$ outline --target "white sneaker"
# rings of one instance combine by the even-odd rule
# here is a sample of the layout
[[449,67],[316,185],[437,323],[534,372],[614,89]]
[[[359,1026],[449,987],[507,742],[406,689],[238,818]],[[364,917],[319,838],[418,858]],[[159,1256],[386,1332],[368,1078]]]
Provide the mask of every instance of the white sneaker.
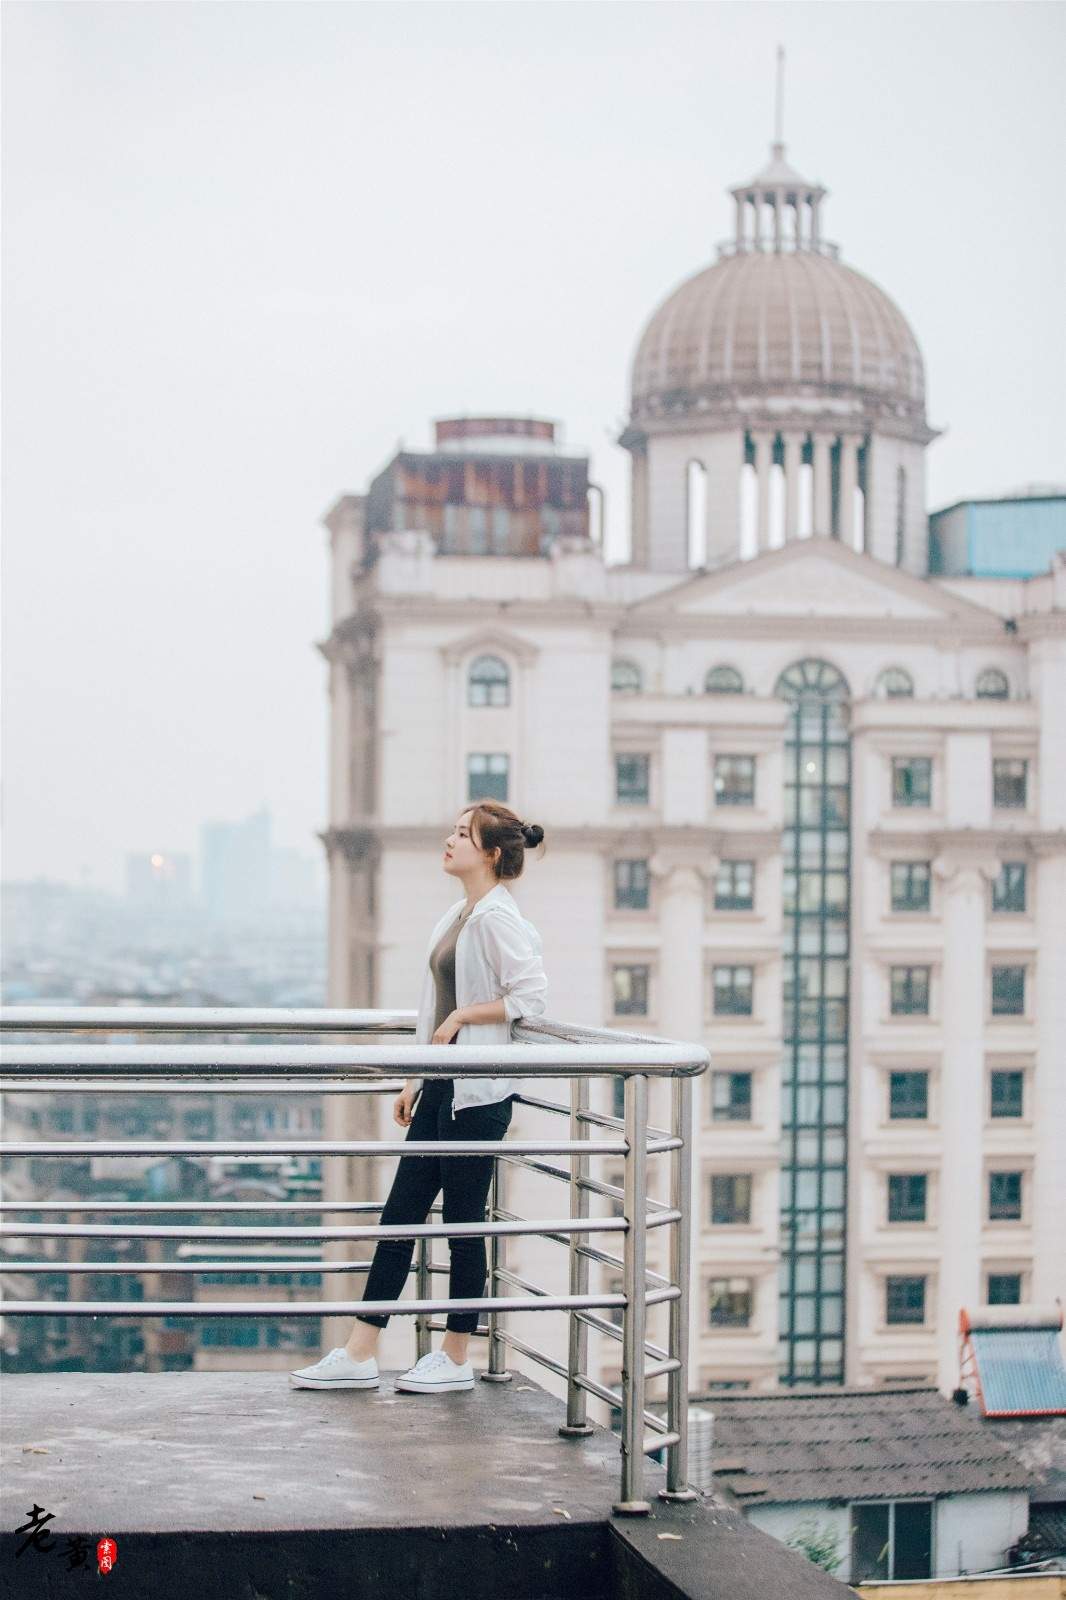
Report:
[[473,1368],[469,1361],[462,1364],[455,1364],[442,1349],[425,1354],[409,1371],[396,1378],[395,1387],[399,1390],[421,1393],[440,1393],[467,1390],[474,1388]]
[[343,1347],[335,1347],[316,1363],[290,1372],[290,1386],[324,1389],[333,1388],[371,1389],[379,1387],[379,1374],[376,1358],[371,1357],[361,1362],[354,1361]]

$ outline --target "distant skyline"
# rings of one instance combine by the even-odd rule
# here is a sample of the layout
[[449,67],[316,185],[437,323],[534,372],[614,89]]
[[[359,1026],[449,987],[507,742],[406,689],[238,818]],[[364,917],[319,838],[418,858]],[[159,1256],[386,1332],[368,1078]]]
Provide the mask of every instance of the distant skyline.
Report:
[[629,364],[643,325],[672,288],[710,261],[733,224],[727,189],[763,164],[773,132],[775,46],[787,49],[784,133],[790,162],[829,188],[824,227],[846,261],[881,284],[911,322],[925,358],[930,422],[947,430],[929,449],[929,507],[1066,478],[1066,316],[1060,284],[1066,217],[1055,201],[1065,127],[1058,67],[1066,40],[1064,7],[1030,3],[650,4],[255,3],[24,4],[4,8],[4,405],[3,878],[49,877],[121,890],[127,851],[196,851],[204,818],[240,818],[268,804],[277,844],[317,853],[326,813],[326,666],[313,644],[328,632],[326,511],[341,492],[360,492],[401,440],[428,445],[434,417],[471,412],[531,413],[559,419],[568,450],[588,449],[606,495],[608,557],[626,557],[627,457],[613,442],[626,414]]

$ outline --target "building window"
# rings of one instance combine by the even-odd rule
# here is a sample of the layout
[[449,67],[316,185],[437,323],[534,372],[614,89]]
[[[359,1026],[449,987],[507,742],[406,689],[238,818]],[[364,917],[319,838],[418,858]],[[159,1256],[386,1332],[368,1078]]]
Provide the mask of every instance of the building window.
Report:
[[925,1222],[927,1218],[927,1174],[889,1174],[887,1194],[887,1219],[889,1223],[906,1222]]
[[992,912],[1025,913],[1027,904],[1027,867],[1025,862],[1002,862],[997,876],[992,885]]
[[507,706],[510,702],[510,675],[507,665],[498,657],[491,655],[482,655],[475,659],[469,668],[467,704],[471,706]]
[[647,859],[623,859],[614,861],[614,908],[619,909],[648,909],[650,883]]
[[781,675],[774,690],[790,704],[784,755],[784,830],[782,838],[785,958],[782,1025],[779,1308],[778,1313],[778,1376],[781,1384],[843,1382],[846,1203],[846,1087],[850,886],[850,713],[848,683],[833,665],[817,657],[794,662]]
[[259,1346],[261,1329],[259,1323],[253,1319],[218,1317],[202,1324],[200,1341],[201,1347],[215,1346],[226,1347],[255,1348]]
[[648,1015],[649,967],[645,964],[631,965],[617,965],[612,968],[613,1000],[613,1010],[615,1015]]
[[929,807],[931,803],[931,778],[932,762],[930,757],[897,757],[892,759],[892,802],[894,807]]
[[713,1010],[715,1015],[752,1015],[753,968],[749,966],[714,966],[713,971]]
[[1021,1274],[1012,1273],[989,1273],[987,1279],[986,1304],[991,1305],[1021,1305]]
[[711,1328],[750,1327],[753,1303],[752,1280],[742,1277],[710,1278],[708,1285],[708,1321]]
[[891,971],[891,1015],[929,1015],[930,968],[926,966],[892,966]]
[[613,692],[624,693],[639,693],[642,688],[642,675],[639,666],[634,662],[627,660],[614,660],[611,667],[611,688]]
[[896,485],[895,563],[899,568],[904,564],[906,515],[906,495],[907,487],[906,472],[903,466],[897,468]]
[[753,910],[754,863],[750,861],[734,860],[722,860],[719,865],[716,876],[714,898],[715,910]]
[[733,667],[721,665],[710,669],[706,675],[704,683],[704,693],[719,694],[738,694],[743,692],[744,685],[741,674]]
[[977,678],[975,691],[978,698],[984,698],[1005,699],[1009,697],[1009,683],[1007,677],[1001,670],[994,668],[989,668],[982,671]]
[[1023,1114],[1024,1082],[1024,1070],[993,1070],[990,1075],[990,1117],[995,1118],[1021,1118]]
[[501,753],[479,753],[467,755],[468,802],[474,802],[481,799],[492,799],[503,802],[508,801],[509,755]]
[[751,1222],[752,1179],[750,1174],[715,1174],[711,1176],[710,1195],[710,1218],[712,1225],[745,1225]]
[[753,805],[755,796],[755,758],[751,756],[735,755],[723,755],[715,758],[714,769],[715,805]]
[[488,553],[488,514],[486,506],[470,505],[468,511],[469,551],[472,555],[483,555]]
[[851,1505],[851,1584],[884,1580],[926,1579],[932,1576],[932,1505],[930,1501],[897,1501],[893,1502],[862,1502]]
[[928,1072],[915,1070],[889,1073],[889,1116],[891,1120],[928,1119]]
[[920,1324],[925,1322],[925,1299],[926,1279],[924,1275],[908,1276],[890,1276],[886,1278],[885,1320],[887,1325]]
[[750,1122],[752,1113],[752,1074],[747,1072],[714,1071],[712,1075],[711,1115],[713,1121],[727,1121]]
[[1020,1220],[1022,1216],[1022,1173],[1018,1171],[997,1171],[989,1173],[989,1193],[988,1216],[989,1221],[1010,1220]]
[[991,975],[991,1010],[993,1016],[1010,1015],[1025,1015],[1025,967],[1017,965],[992,966]]
[[509,549],[511,513],[509,507],[497,505],[492,508],[492,541],[493,553],[499,555],[505,555]]
[[1027,775],[1028,763],[1025,759],[995,758],[993,762],[993,803],[996,808],[1024,809],[1027,803]]
[[650,760],[648,754],[616,754],[615,759],[615,790],[617,803],[644,805],[649,804],[650,790],[649,774]]
[[914,684],[910,675],[904,668],[892,667],[881,672],[875,684],[875,694],[880,698],[910,698],[914,696]]
[[891,908],[893,912],[928,912],[930,908],[931,884],[930,862],[892,862],[891,867]]
[[[619,1276],[612,1276],[607,1280],[606,1293],[614,1295],[624,1295],[624,1280]],[[619,1327],[623,1327],[624,1306],[614,1306],[607,1309],[607,1315],[612,1323]]]

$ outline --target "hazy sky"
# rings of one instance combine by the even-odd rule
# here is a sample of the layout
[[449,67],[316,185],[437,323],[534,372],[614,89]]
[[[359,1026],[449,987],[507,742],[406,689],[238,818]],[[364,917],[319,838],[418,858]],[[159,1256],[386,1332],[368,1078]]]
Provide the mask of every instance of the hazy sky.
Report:
[[43,875],[119,887],[126,849],[197,849],[199,822],[271,806],[277,841],[317,850],[326,796],[326,665],[312,644],[327,631],[326,535],[318,520],[342,491],[361,491],[398,442],[428,444],[433,416],[496,409],[557,417],[607,489],[609,555],[622,560],[627,547],[625,454],[612,442],[626,411],[629,361],[645,319],[678,282],[708,262],[733,221],[726,188],[763,165],[772,133],[775,44],[788,50],[785,132],[790,161],[827,185],[826,235],[893,296],[912,323],[926,358],[931,422],[948,430],[929,450],[930,505],[1064,476],[1062,82],[1066,11],[1057,4],[645,3],[31,3],[4,6],[4,877]]

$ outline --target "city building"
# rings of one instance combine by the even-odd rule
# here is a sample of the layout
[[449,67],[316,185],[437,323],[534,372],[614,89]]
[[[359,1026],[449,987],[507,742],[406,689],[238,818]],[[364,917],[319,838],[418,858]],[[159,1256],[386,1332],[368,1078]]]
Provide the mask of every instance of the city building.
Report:
[[[939,574],[930,572],[924,453],[931,441],[919,344],[898,307],[824,239],[825,189],[800,177],[776,144],[768,167],[735,190],[735,237],[655,311],[637,344],[624,446],[632,465],[631,560],[607,566],[582,491],[588,464],[558,455],[550,426],[520,418],[439,422],[435,453],[400,452],[364,495],[344,494],[329,514],[333,629],[320,647],[330,667],[331,747],[326,849],[330,868],[329,1004],[413,1007],[431,922],[458,889],[441,869],[442,843],[467,802],[496,795],[546,831],[514,892],[544,937],[552,1016],[705,1041],[713,1067],[697,1088],[691,1360],[693,1388],[708,1394],[796,1385],[956,1384],[959,1307],[1061,1298],[1066,1282],[1059,1227],[1066,1210],[1066,1083],[1061,1072],[1066,994],[1066,552],[986,570],[968,547]],[[385,1167],[353,1160],[326,1164],[328,1199],[381,1193]],[[388,1134],[387,1113],[356,1096],[326,1112],[330,1136]],[[609,1084],[598,1085],[601,1110],[616,1104]]]

